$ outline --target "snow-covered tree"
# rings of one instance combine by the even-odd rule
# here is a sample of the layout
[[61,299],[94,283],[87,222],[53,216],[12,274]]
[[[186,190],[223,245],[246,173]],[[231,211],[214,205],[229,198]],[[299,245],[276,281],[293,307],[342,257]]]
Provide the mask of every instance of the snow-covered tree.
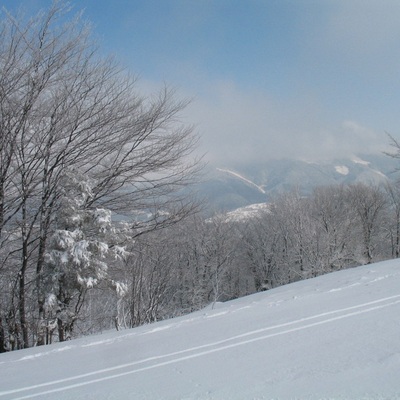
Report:
[[377,243],[376,239],[379,235],[381,228],[380,219],[387,204],[387,199],[380,187],[357,183],[347,186],[348,196],[348,201],[357,216],[357,221],[360,229],[361,237],[361,254],[359,260],[360,263],[370,264],[374,258],[374,253]]
[[391,256],[394,258],[400,258],[400,190],[399,186],[389,182],[388,181],[384,187],[384,192],[386,196],[387,202],[387,206],[385,211],[384,222],[384,228],[383,243],[388,242],[390,250]]
[[276,218],[268,209],[256,216],[240,226],[241,236],[241,246],[243,249],[242,256],[244,261],[244,265],[248,266],[249,272],[253,279],[255,292],[269,289],[279,284],[280,274],[281,270],[279,270],[280,262],[279,263],[280,254],[282,250],[280,232],[277,228],[276,223]]
[[350,265],[355,265],[356,261],[355,256],[355,251],[358,235],[355,234],[357,215],[348,200],[347,195],[346,186],[342,185],[333,185],[315,188],[310,199],[310,207],[313,219],[316,225],[317,236],[315,244],[318,262],[318,273],[320,274],[344,268]]
[[[177,99],[174,92],[166,87],[149,97],[139,94],[135,79],[111,58],[101,56],[95,43],[91,40],[89,26],[78,16],[69,19],[70,8],[56,0],[49,9],[27,19],[20,15],[14,16],[4,11],[0,25],[0,269],[7,272],[7,283],[2,286],[7,298],[0,310],[0,318],[7,331],[16,330],[20,339],[18,347],[28,347],[36,342],[38,314],[42,322],[46,303],[43,294],[44,276],[53,268],[58,280],[57,269],[61,264],[82,268],[80,276],[81,286],[94,284],[101,274],[103,259],[111,254],[100,239],[94,240],[90,232],[107,230],[110,211],[130,222],[131,231],[138,235],[173,224],[190,214],[195,206],[187,191],[182,191],[193,179],[197,171],[198,162],[188,157],[196,145],[196,138],[191,127],[181,123],[178,116],[188,103]],[[66,171],[73,170],[85,176],[92,192],[86,194],[84,212],[63,217],[59,209]],[[74,218],[83,218],[91,228],[79,229]],[[138,212],[150,214],[151,218],[133,218]],[[65,210],[81,207],[72,203],[65,206]],[[90,262],[85,259],[89,253],[95,255]]]
[[[119,297],[123,297],[126,292],[126,283],[113,280],[108,271],[110,260],[114,263],[124,258],[126,254],[125,248],[121,244],[126,243],[129,238],[129,230],[125,224],[112,222],[111,211],[103,208],[92,208],[88,206],[93,195],[92,188],[95,183],[90,181],[86,176],[74,170],[66,170],[59,184],[59,195],[54,224],[55,228],[50,237],[49,243],[45,257],[45,264],[42,275],[41,290],[43,305],[43,322],[46,321],[45,327],[47,332],[57,325],[59,341],[66,340],[71,335],[74,325],[85,299],[87,291],[104,283],[110,287],[114,288]],[[39,343],[45,338],[41,337]]]

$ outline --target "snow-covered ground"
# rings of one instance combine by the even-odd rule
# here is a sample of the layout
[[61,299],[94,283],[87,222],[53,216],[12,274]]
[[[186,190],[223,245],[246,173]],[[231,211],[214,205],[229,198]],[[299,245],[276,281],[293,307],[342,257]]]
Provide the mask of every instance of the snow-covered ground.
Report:
[[336,172],[342,175],[346,175],[345,176],[349,174],[349,168],[346,166],[340,165],[342,166],[335,166],[335,168]]
[[223,217],[225,222],[244,222],[255,217],[260,216],[261,213],[270,211],[270,204],[266,203],[258,203],[252,204],[247,206],[238,208],[232,211],[225,213]]
[[232,301],[183,317],[120,332],[113,332],[46,347],[36,348],[0,355],[0,400],[13,399],[189,399],[384,399],[400,399],[400,259],[334,273]]

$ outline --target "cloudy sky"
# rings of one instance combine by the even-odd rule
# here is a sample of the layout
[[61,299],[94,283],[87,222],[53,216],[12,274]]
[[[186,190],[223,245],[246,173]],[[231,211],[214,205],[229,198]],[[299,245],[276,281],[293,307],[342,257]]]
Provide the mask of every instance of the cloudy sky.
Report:
[[[400,0],[81,0],[72,2],[76,10],[84,9],[84,17],[93,23],[94,33],[104,54],[113,54],[130,70],[139,75],[142,91],[154,90],[166,83],[176,88],[180,96],[194,98],[183,118],[194,125],[201,137],[201,150],[211,162],[228,163],[234,160],[262,160],[267,158],[294,157],[311,160],[376,151],[385,148],[388,142],[386,132],[400,139]],[[49,5],[52,0],[5,0],[0,3],[11,11],[21,6],[29,13]]]

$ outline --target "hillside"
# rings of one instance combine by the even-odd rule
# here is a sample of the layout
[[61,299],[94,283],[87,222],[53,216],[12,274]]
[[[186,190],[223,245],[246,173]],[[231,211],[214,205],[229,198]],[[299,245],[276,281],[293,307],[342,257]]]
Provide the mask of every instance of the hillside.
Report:
[[289,285],[215,306],[187,316],[121,332],[113,332],[46,347],[28,349],[0,355],[0,399],[157,399],[377,399],[400,399],[400,319],[400,262],[395,260],[338,272]]

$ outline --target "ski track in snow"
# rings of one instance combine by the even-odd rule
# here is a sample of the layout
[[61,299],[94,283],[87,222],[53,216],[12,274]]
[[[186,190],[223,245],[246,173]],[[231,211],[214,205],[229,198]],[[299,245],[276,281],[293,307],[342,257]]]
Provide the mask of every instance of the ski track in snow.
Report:
[[[395,305],[400,304],[400,294],[352,306],[310,316],[287,322],[250,331],[220,340],[166,354],[155,356],[116,366],[39,384],[0,392],[0,397],[11,395],[22,395],[22,397],[12,397],[16,400],[30,399],[101,382],[153,369],[218,352],[256,342],[326,324],[339,320],[353,317]],[[126,368],[126,371],[115,372]],[[40,391],[47,387],[47,390]],[[267,332],[276,330],[276,332]]]
[[[160,331],[169,329],[173,327],[192,322],[199,319],[207,319],[217,317],[219,317],[228,313],[235,313],[245,309],[251,308],[250,304],[244,306],[227,311],[223,311],[209,310],[213,313],[205,313],[199,316],[196,316],[192,318],[186,318],[183,321],[159,327],[149,329],[142,332],[130,332],[108,339],[103,339],[78,345],[74,344],[58,349],[53,349],[20,358],[20,359],[13,361],[18,362],[51,355],[63,351],[79,347],[86,347],[101,346],[116,343],[114,342],[119,342],[129,337],[146,335]],[[327,293],[338,292],[347,289],[362,285],[367,285],[387,279],[400,274],[400,273],[396,273],[392,274],[388,274],[383,276],[379,276],[371,280],[368,276],[364,276],[360,279],[364,282],[358,282],[341,286],[328,290]],[[278,306],[286,300],[277,300],[269,303],[267,307]],[[304,297],[301,295],[296,295],[291,298],[294,300]],[[256,305],[260,301],[253,301],[251,305]],[[370,273],[375,273],[375,270],[371,270]],[[0,361],[0,365],[4,363]]]

